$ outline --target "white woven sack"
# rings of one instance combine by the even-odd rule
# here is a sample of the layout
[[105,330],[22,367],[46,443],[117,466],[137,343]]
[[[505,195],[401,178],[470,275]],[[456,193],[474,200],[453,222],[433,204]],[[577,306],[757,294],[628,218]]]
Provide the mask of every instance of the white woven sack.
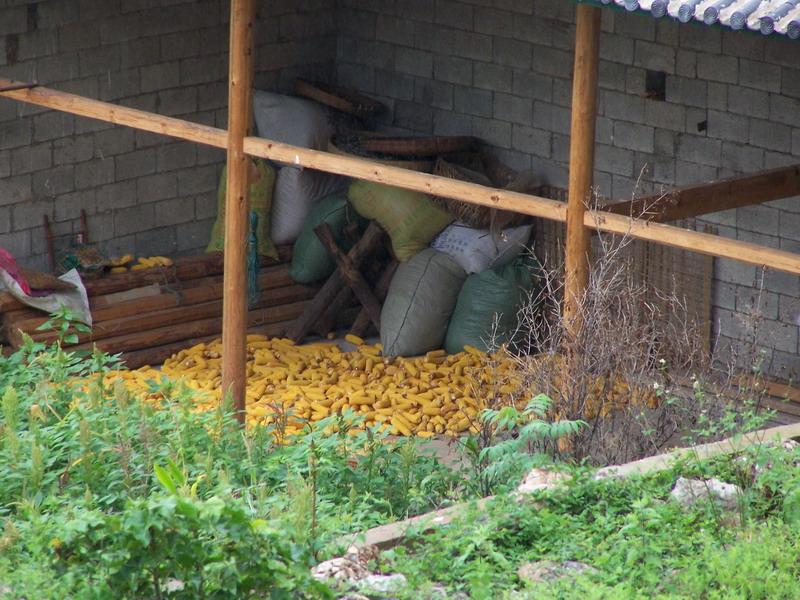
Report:
[[254,91],[253,109],[259,137],[315,150],[323,150],[327,148],[332,131],[326,112],[320,105],[308,100],[262,91]]
[[457,221],[443,230],[431,243],[431,247],[452,257],[468,274],[481,272],[487,269],[504,266],[515,259],[525,248],[530,238],[532,226],[528,225],[503,230],[499,235],[493,236],[489,230],[475,229]]
[[300,169],[292,167],[282,167],[278,173],[274,192],[271,216],[271,237],[274,244],[279,245],[292,243],[299,237],[306,219],[314,205],[323,198],[344,191],[349,181],[345,178],[309,169]]

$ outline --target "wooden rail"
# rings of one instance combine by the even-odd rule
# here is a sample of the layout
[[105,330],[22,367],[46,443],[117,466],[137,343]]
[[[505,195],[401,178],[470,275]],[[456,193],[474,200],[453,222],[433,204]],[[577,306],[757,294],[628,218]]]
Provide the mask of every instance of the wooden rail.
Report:
[[[386,184],[481,205],[562,222],[566,221],[566,204],[554,200],[475,184],[379,164],[372,161],[302,148],[255,137],[248,137],[243,141],[246,154],[323,171]],[[647,222],[624,215],[594,210],[584,214],[585,224],[603,231],[630,235],[635,238],[651,241],[705,254],[772,268],[800,275],[800,255],[668,225]],[[132,127],[220,148],[227,148],[227,131],[219,129],[86,98],[42,87],[4,92],[1,96],[78,115]],[[13,84],[12,80],[0,78],[0,87]]]

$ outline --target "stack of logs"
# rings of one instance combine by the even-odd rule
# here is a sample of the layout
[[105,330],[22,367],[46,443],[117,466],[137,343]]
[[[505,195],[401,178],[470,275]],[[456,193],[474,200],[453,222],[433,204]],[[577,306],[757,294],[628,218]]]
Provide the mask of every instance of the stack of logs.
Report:
[[[181,349],[218,337],[222,330],[223,262],[221,253],[176,259],[174,265],[111,275],[85,282],[94,322],[91,332],[79,336],[78,343],[70,348],[91,350],[94,343],[103,351],[115,354],[120,353],[129,368],[158,364]],[[290,325],[301,315],[318,288],[294,283],[288,275],[291,248],[280,248],[280,261],[264,260],[260,268],[258,301],[248,309],[248,331],[272,337],[284,337]],[[23,331],[36,341],[51,342],[58,337],[53,331],[36,331],[49,318],[46,314],[21,304],[7,293],[0,293],[0,311],[6,343],[12,348],[18,348],[23,342]],[[354,311],[343,312],[340,328],[353,323]]]

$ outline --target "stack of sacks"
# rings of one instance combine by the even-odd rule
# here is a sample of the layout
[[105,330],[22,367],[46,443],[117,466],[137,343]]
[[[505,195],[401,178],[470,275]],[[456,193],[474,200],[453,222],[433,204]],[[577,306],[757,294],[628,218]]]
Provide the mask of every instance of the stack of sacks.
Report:
[[428,247],[432,239],[453,221],[453,216],[435,204],[426,194],[364,181],[355,181],[350,186],[348,197],[355,210],[364,218],[374,220],[388,233],[394,255],[400,263],[391,283],[381,314],[381,338],[386,356],[416,356],[441,347],[445,337],[449,320],[466,273],[452,258]]
[[[347,184],[346,178],[287,164],[279,168],[275,185],[271,223],[271,239],[276,244],[286,244],[294,242],[300,234],[307,217],[314,205],[323,198],[344,191]],[[253,109],[259,136],[266,139],[315,150],[326,150],[332,131],[326,113],[322,107],[310,101],[262,91],[255,91],[253,102]]]
[[376,220],[389,235],[394,254],[401,263],[391,283],[381,315],[381,342],[386,356],[418,356],[443,347],[452,353],[462,352],[465,345],[488,350],[490,338],[500,342],[510,341],[517,324],[517,313],[537,289],[541,268],[533,255],[520,256],[530,239],[532,225],[520,226],[494,234],[488,230],[474,229],[463,223],[451,224],[454,217],[424,194],[364,181],[355,181],[351,185],[347,196],[355,210],[365,218]]

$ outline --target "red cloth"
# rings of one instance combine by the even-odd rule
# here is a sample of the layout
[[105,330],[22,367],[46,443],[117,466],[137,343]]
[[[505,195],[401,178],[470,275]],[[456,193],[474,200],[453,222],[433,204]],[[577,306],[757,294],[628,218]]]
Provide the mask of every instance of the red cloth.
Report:
[[0,247],[0,269],[2,269],[9,273],[14,280],[18,283],[25,294],[29,296],[33,295],[30,286],[20,271],[16,261],[12,255],[6,250]]

